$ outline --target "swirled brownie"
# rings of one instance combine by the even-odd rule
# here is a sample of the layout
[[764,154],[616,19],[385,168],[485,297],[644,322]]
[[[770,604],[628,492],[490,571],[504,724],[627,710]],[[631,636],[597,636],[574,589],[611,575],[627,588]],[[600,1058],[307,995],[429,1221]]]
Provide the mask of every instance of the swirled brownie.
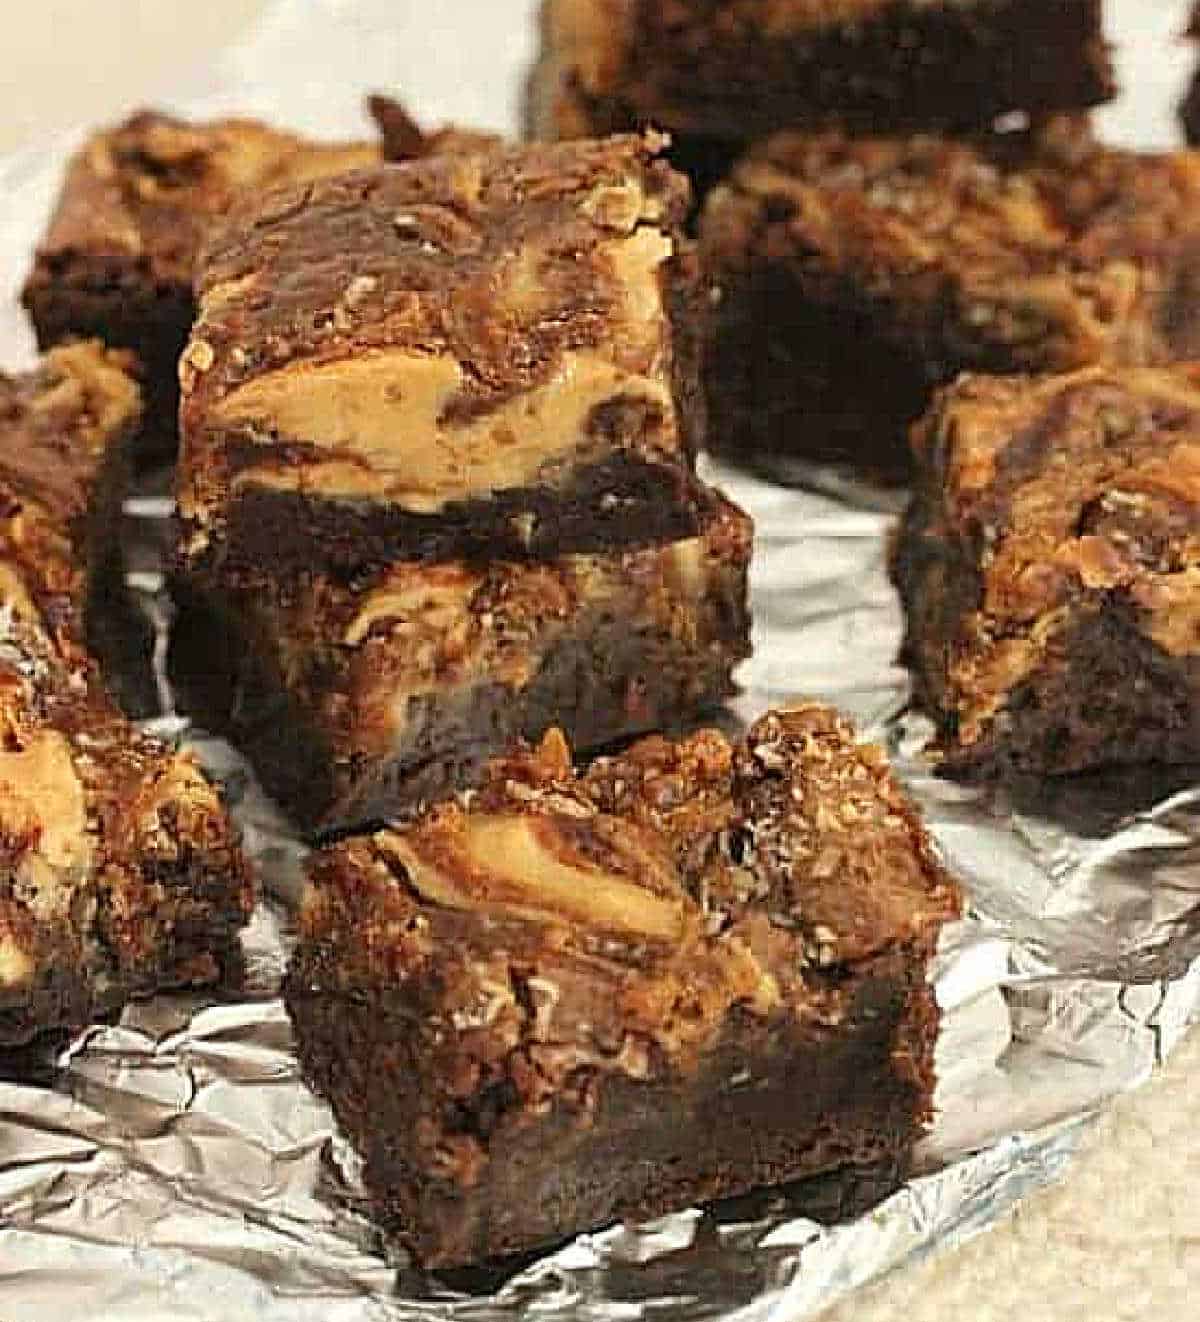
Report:
[[111,464],[137,429],[139,395],[120,358],[87,344],[52,351],[35,372],[23,377],[0,376],[0,1052],[48,1030],[76,1028],[131,997],[165,987],[216,981],[233,961],[252,900],[245,865],[219,796],[195,762],[138,733],[114,707],[84,648],[83,612],[90,579],[108,552],[97,534],[113,526],[101,513]]
[[1097,0],[762,0],[544,0],[540,59],[530,81],[527,118],[532,135],[556,140],[654,126],[671,131],[681,168],[689,168],[701,189],[716,180],[748,142],[783,129],[838,126],[858,132],[983,128],[1014,110],[1035,116],[1062,110],[1079,110],[1111,98],[1115,88]]
[[193,575],[186,591],[202,608],[184,613],[177,631],[176,670],[190,705],[207,723],[226,730],[251,757],[267,790],[311,833],[377,822],[472,780],[483,762],[501,752],[514,737],[536,738],[558,724],[585,750],[693,718],[731,695],[733,668],[750,653],[747,575],[752,536],[749,518],[718,496],[697,487],[704,510],[697,535],[645,545],[571,554],[544,561],[394,562],[350,587],[319,573],[296,586],[261,580],[245,586],[219,576]]
[[1167,369],[1086,368],[1070,374],[1031,380],[967,377],[944,393],[915,432],[918,489],[894,549],[893,572],[908,614],[904,659],[914,673],[918,698],[937,721],[946,767],[957,772],[1026,771],[1061,774],[1113,763],[1200,761],[1200,368],[1186,366]]
[[71,161],[56,208],[22,295],[42,349],[69,339],[97,336],[112,346],[132,349],[138,358],[147,407],[141,449],[144,460],[168,460],[175,454],[178,405],[177,363],[195,314],[192,285],[198,250],[211,224],[240,198],[287,180],[299,181],[379,162],[380,147],[367,143],[320,143],[243,118],[193,122],[145,109],[90,138]]
[[938,864],[918,817],[896,786],[879,749],[855,746],[853,732],[828,709],[811,706],[765,716],[736,747],[711,730],[675,744],[658,736],[576,775],[560,733],[492,765],[480,791],[433,806],[410,825],[342,844],[316,858],[285,993],[307,1079],[325,1096],[364,1162],[364,1178],[377,1217],[430,1267],[510,1255],[618,1219],[642,1219],[820,1172],[889,1167],[894,1185],[931,1113],[938,1010],[926,973],[941,928],[959,913],[960,892]]
[[690,468],[701,428],[698,379],[699,285],[693,252],[677,231],[688,205],[688,183],[657,158],[661,143],[651,135],[548,147],[466,152],[278,191],[213,237],[199,275],[199,317],[182,362],[180,505],[190,566],[219,567],[226,578],[295,577],[327,570],[347,580],[395,560],[549,555],[695,535],[700,524]]
[[1067,371],[1090,363],[1165,364],[1200,352],[1200,156],[1185,152],[1157,155],[1107,149],[1091,139],[1084,121],[1062,119],[1031,133],[960,142],[931,136],[858,140],[838,134],[782,134],[750,153],[710,199],[701,227],[705,256],[721,293],[707,374],[712,442],[751,462],[778,467],[797,457],[842,463],[894,478],[909,475],[907,428],[928,406],[933,390],[965,370],[995,373]]
[[120,502],[126,483],[131,451],[141,422],[141,399],[128,354],[104,351],[97,343],[77,343],[49,351],[34,372],[13,376],[0,371],[0,517],[7,546],[20,556],[20,570],[0,563],[0,589],[9,608],[30,621],[40,621],[62,653],[83,656],[85,640],[93,634],[95,607],[108,599],[118,570]]

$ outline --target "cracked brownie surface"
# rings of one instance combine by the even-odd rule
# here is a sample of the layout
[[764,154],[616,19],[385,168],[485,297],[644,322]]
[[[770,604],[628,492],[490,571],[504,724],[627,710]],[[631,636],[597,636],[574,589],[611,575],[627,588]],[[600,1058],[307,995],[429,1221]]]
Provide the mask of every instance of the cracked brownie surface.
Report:
[[927,407],[932,391],[964,370],[995,373],[1064,371],[1098,362],[1151,365],[1189,359],[1198,351],[1200,324],[1194,312],[1200,241],[1195,215],[1200,189],[1200,157],[1188,152],[1143,154],[1106,148],[1093,141],[1084,120],[1061,119],[1031,132],[963,142],[931,136],[859,140],[839,134],[782,134],[749,154],[710,199],[702,225],[703,246],[721,295],[707,378],[713,441],[747,457],[800,456],[836,459],[893,475],[907,473],[906,427]]

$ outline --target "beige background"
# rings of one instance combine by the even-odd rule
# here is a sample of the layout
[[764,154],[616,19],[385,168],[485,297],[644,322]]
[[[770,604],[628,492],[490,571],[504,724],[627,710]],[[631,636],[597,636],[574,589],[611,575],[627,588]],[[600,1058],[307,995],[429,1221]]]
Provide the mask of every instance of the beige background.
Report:
[[[1006,1224],[960,1250],[893,1277],[835,1310],[836,1322],[865,1322],[902,1317],[908,1322],[1043,1322],[1173,1321],[1200,1317],[1200,1065],[1200,1040],[1194,1037],[1163,1076],[1109,1114],[1067,1183],[1027,1202]],[[76,123],[105,118],[169,90],[174,72],[206,57],[261,12],[262,0],[4,0],[3,70],[0,74],[0,152]]]
[[4,34],[0,66],[0,152],[80,121],[110,117],[168,86],[172,68],[205,58],[264,8],[264,0],[1,0]]

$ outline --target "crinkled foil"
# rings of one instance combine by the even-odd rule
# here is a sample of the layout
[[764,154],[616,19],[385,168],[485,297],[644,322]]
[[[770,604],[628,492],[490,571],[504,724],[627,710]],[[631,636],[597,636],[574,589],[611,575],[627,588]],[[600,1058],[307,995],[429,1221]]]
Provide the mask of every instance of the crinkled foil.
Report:
[[[823,1229],[780,1194],[585,1236],[506,1279],[475,1274],[425,1278],[380,1242],[358,1207],[354,1163],[324,1107],[301,1083],[278,990],[305,855],[228,746],[203,738],[175,716],[161,669],[148,672],[161,709],[157,729],[190,740],[231,789],[266,894],[245,937],[248,983],[234,1003],[167,995],[130,1008],[115,1026],[98,1026],[20,1081],[0,1082],[0,1317],[55,1320],[84,1307],[96,1316],[217,1322],[250,1314],[267,1322],[379,1322],[423,1318],[476,1322],[528,1312],[550,1319],[804,1318],[896,1264],[985,1228],[1020,1196],[1059,1177],[1097,1108],[1145,1080],[1200,1013],[1200,770],[1139,770],[1052,783],[1031,781],[984,792],[935,779],[919,753],[929,730],[906,710],[906,679],[893,665],[901,619],[884,571],[884,543],[895,510],[860,493],[820,495],[713,472],[757,518],[756,655],[743,671],[739,717],[805,693],[833,700],[856,717],[866,734],[884,740],[972,901],[969,917],[946,935],[935,974],[945,1017],[939,1049],[939,1117],[908,1187],[858,1221]],[[237,106],[331,133],[355,129],[357,88],[400,85],[428,117],[510,124],[518,71],[529,58],[532,3],[452,3],[436,9],[391,0],[277,0],[253,37],[167,99],[187,109]],[[1187,57],[1169,46],[1187,4],[1120,0],[1109,18],[1127,38],[1133,97],[1104,116],[1113,136],[1152,144],[1170,138],[1169,102]],[[0,293],[15,289],[53,195],[66,143],[0,164]],[[129,503],[130,581],[159,630],[158,660],[171,616],[159,567],[164,501],[146,495]],[[30,350],[18,314],[0,308],[0,361],[17,364]]]

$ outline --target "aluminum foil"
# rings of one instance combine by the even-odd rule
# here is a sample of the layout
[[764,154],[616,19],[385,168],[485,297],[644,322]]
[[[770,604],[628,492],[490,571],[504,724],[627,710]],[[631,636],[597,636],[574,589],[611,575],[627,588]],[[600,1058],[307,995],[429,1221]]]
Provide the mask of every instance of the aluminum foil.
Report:
[[[1143,1082],[1200,1014],[1200,769],[1142,770],[1049,783],[1030,780],[987,791],[939,782],[920,755],[929,728],[906,709],[906,677],[893,666],[901,619],[882,564],[893,508],[873,492],[794,490],[715,470],[710,474],[756,516],[759,543],[753,578],[757,653],[742,674],[741,718],[804,693],[833,700],[857,718],[865,734],[885,741],[971,901],[969,917],[946,934],[935,973],[945,1017],[939,1047],[939,1119],[920,1152],[916,1179],[859,1221],[823,1228],[780,1193],[587,1236],[506,1278],[475,1273],[425,1277],[379,1240],[359,1208],[354,1161],[325,1108],[299,1080],[288,1022],[277,996],[305,854],[231,748],[188,728],[175,712],[161,664],[145,671],[160,733],[190,741],[231,790],[265,893],[246,936],[247,984],[234,1001],[167,995],[130,1008],[116,1025],[93,1027],[56,1059],[24,1061],[21,1075],[0,1083],[0,1317],[57,1320],[84,1305],[97,1316],[213,1322],[250,1315],[272,1322],[380,1322],[424,1318],[477,1322],[531,1311],[547,1319],[804,1318],[893,1266],[982,1230],[1018,1198],[1061,1175],[1088,1123],[1106,1100]],[[438,6],[440,32],[429,30],[431,8],[389,0],[276,0],[253,35],[212,68],[183,78],[185,111],[235,106],[329,133],[356,131],[359,88],[401,85],[427,116],[511,126],[518,71],[529,58],[531,2]],[[1110,23],[1127,40],[1126,71],[1135,95],[1104,115],[1110,135],[1152,145],[1171,138],[1169,108],[1187,60],[1168,46],[1187,4],[1126,0],[1111,6]],[[0,163],[0,294],[15,290],[55,190],[67,141]],[[130,582],[157,629],[159,663],[172,616],[159,567],[165,501],[152,490],[129,503]],[[0,306],[0,362],[19,363],[31,350],[18,314]]]

